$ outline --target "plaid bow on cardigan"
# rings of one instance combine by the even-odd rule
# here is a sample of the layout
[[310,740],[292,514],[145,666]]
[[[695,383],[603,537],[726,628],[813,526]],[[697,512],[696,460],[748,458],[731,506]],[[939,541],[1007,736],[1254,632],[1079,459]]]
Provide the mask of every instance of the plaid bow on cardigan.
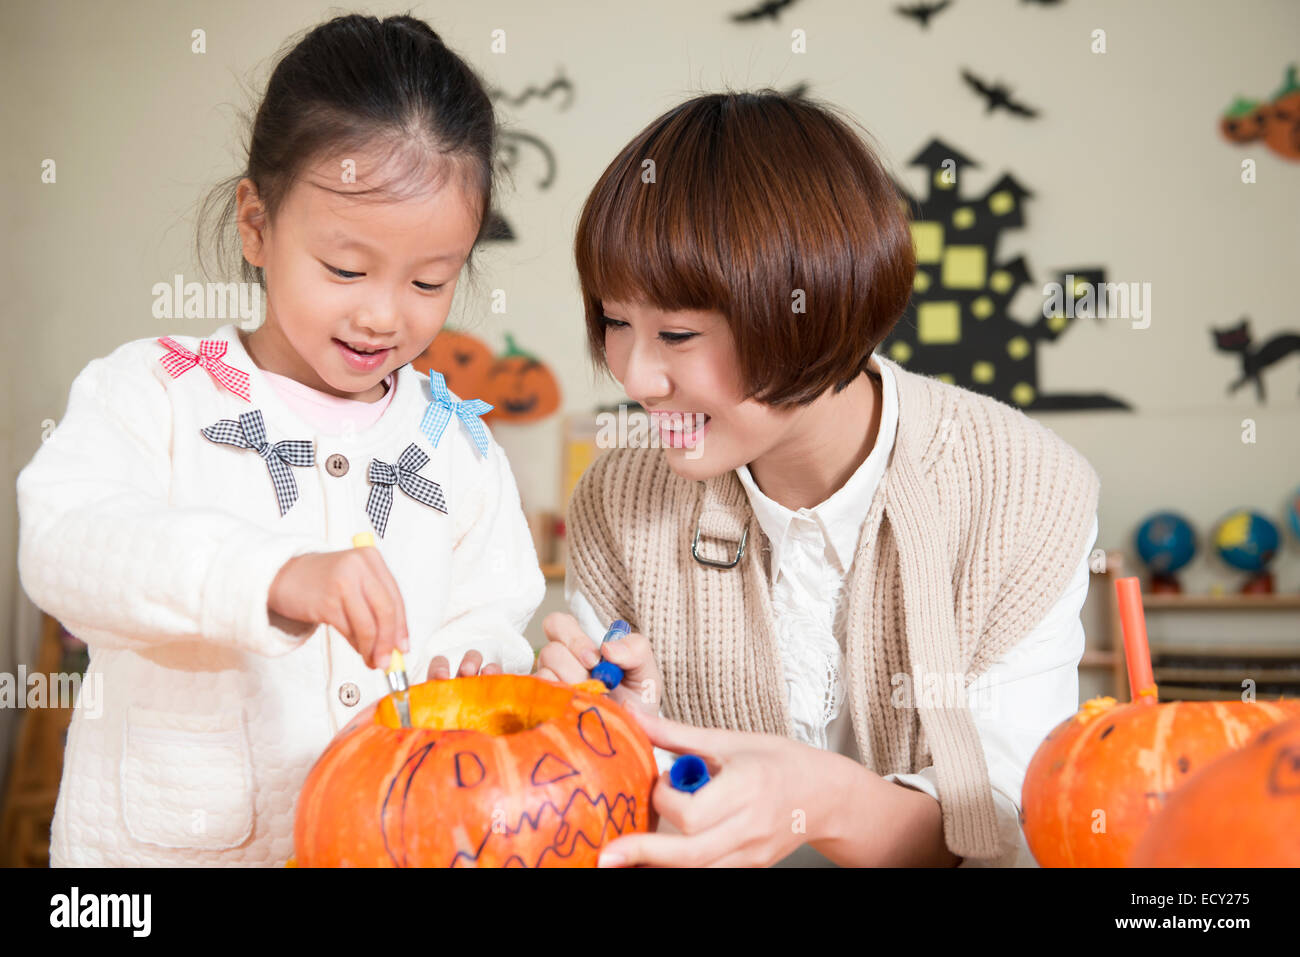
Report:
[[447,510],[443,492],[439,484],[415,473],[429,461],[429,455],[412,442],[403,452],[395,465],[374,458],[370,463],[367,475],[372,485],[367,504],[367,512],[378,534],[383,538],[393,499],[393,486],[397,486],[407,495],[446,514]]
[[256,451],[266,462],[275,490],[281,516],[285,514],[297,500],[298,490],[290,466],[307,467],[315,465],[315,445],[311,440],[282,440],[274,443],[268,442],[261,410],[253,410],[239,415],[238,421],[223,419],[199,430],[210,441]]

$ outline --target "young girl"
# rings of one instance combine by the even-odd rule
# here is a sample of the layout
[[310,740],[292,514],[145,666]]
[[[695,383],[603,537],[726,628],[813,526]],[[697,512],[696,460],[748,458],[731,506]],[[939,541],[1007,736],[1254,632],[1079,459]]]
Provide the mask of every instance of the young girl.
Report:
[[699,96],[656,119],[615,158],[592,191],[579,221],[575,247],[592,357],[661,423],[663,447],[618,449],[599,457],[576,487],[569,508],[566,588],[574,615],[548,615],[538,674],[575,682],[600,658],[593,645],[612,619],[626,619],[636,633],[601,650],[627,674],[615,697],[638,710],[656,747],[704,756],[714,779],[694,794],[678,793],[659,780],[654,807],[677,834],[628,835],[604,847],[602,864],[1031,864],[1017,820],[1025,765],[1050,728],[1075,710],[1089,554],[1097,533],[1098,476],[1085,459],[1048,429],[1006,404],[916,373],[873,353],[904,311],[918,271],[903,202],[873,152],[835,112],[803,99],[767,92]]
[[[522,632],[545,588],[509,464],[477,416],[490,406],[457,398],[407,364],[425,350],[446,320],[459,274],[481,237],[491,203],[495,128],[491,103],[475,73],[419,19],[346,16],[316,27],[277,64],[256,117],[246,168],[226,208],[236,208],[246,277],[266,286],[266,321],[249,336],[229,324],[207,336],[173,335],[136,340],[90,362],[71,387],[65,418],[18,478],[21,582],[30,597],[91,647],[88,681],[99,682],[105,706],[100,720],[74,713],[52,831],[53,865],[282,865],[291,856],[295,798],[310,767],[342,725],[388,690],[383,670],[394,647],[403,650],[412,681],[485,671],[527,672],[534,656]],[[357,533],[370,533],[375,547],[352,547]]]

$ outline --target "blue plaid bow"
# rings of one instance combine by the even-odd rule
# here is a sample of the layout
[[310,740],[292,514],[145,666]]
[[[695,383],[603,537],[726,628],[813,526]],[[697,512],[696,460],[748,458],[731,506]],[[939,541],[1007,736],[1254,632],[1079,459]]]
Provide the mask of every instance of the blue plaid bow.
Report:
[[447,388],[445,378],[441,373],[430,370],[429,375],[432,398],[425,411],[420,427],[436,448],[441,437],[452,415],[456,415],[465,425],[482,455],[487,456],[489,441],[487,431],[478,417],[492,410],[493,406],[480,399],[466,400],[454,400]]
[[379,536],[383,538],[393,499],[393,485],[399,486],[406,495],[447,514],[447,510],[442,488],[436,483],[415,473],[429,461],[429,456],[413,442],[403,452],[395,466],[377,459],[371,459],[368,470],[368,477],[372,485],[367,504],[367,512]]
[[281,517],[297,502],[298,490],[290,466],[309,467],[315,464],[314,442],[307,440],[283,440],[273,443],[268,442],[261,410],[254,410],[239,414],[238,421],[223,419],[212,425],[200,429],[201,433],[211,441],[256,451],[266,462],[274,486]]

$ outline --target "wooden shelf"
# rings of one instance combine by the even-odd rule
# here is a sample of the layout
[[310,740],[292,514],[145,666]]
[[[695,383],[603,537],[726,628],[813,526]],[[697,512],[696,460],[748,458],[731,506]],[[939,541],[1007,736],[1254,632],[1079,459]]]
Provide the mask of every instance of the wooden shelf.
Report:
[[[1189,666],[1152,666],[1156,684],[1185,682],[1220,683],[1240,682],[1244,676],[1252,679],[1257,683],[1281,683],[1296,684],[1300,683],[1300,662],[1292,668],[1279,667],[1255,669],[1248,672],[1243,668],[1201,668]],[[1208,656],[1205,660],[1212,661]]]
[[1160,643],[1151,647],[1152,654],[1164,658],[1186,656],[1205,658],[1251,659],[1255,658],[1291,660],[1296,658],[1296,649],[1283,645],[1250,645],[1233,642],[1227,645],[1210,646]]
[[[10,763],[8,788],[0,821],[0,867],[49,867],[48,850],[51,822],[60,784],[66,731],[73,713],[73,708],[46,707],[26,711],[22,717],[15,751]],[[35,672],[50,675],[61,672],[64,655],[60,625],[51,616],[43,613],[41,638]]]
[[[1165,685],[1159,685],[1160,702],[1165,703],[1171,700],[1225,701],[1238,700],[1233,693],[1220,689],[1199,687],[1195,685],[1176,685],[1172,683]],[[1264,693],[1259,693],[1254,700],[1263,701],[1296,700],[1294,696]]]
[[[1286,644],[1272,645],[1230,643],[1214,645],[1169,645],[1153,641],[1150,646],[1154,676],[1161,700],[1231,700],[1239,693],[1235,686],[1248,677],[1263,688],[1257,691],[1258,700],[1275,700],[1283,694],[1292,699],[1300,685],[1300,647]],[[1103,629],[1109,632],[1108,643],[1099,635],[1089,635],[1089,644],[1079,664],[1080,669],[1112,669],[1113,696],[1122,701],[1128,700],[1127,665],[1123,648],[1123,637],[1114,582],[1125,574],[1123,553],[1107,550],[1102,571],[1094,570],[1091,586],[1103,590],[1108,619]],[[1234,613],[1267,611],[1288,612],[1300,610],[1300,594],[1244,595],[1239,593],[1218,595],[1198,594],[1142,594],[1144,613],[1153,614],[1168,611],[1189,611]]]
[[1265,610],[1300,610],[1300,595],[1292,594],[1254,595],[1230,594],[1222,596],[1177,594],[1143,594],[1143,608],[1150,610],[1219,610],[1228,611]]

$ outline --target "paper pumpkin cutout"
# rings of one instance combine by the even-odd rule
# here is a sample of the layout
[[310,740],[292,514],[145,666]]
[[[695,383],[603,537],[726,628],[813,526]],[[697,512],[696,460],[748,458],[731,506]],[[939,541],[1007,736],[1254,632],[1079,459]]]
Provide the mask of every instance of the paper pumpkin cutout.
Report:
[[1274,94],[1271,104],[1272,110],[1263,138],[1266,144],[1279,155],[1291,160],[1300,160],[1300,85],[1297,81],[1297,67],[1293,65],[1288,69],[1284,85]]
[[481,386],[481,398],[493,405],[493,410],[483,416],[484,420],[523,423],[535,421],[549,416],[559,408],[561,395],[558,381],[550,369],[534,356],[519,348],[510,334],[506,334],[507,350],[493,364]]
[[533,355],[519,348],[510,334],[506,334],[507,350],[495,358],[486,343],[469,333],[445,328],[411,365],[426,376],[431,369],[442,374],[450,391],[462,399],[482,398],[494,408],[482,416],[483,421],[526,423],[547,417],[559,409],[561,398],[559,383],[552,371]]
[[[1032,194],[1010,174],[1002,176],[978,198],[964,198],[958,186],[964,169],[977,164],[935,138],[910,161],[928,171],[929,194],[919,201],[897,182],[901,202],[909,210],[917,263],[913,294],[899,322],[876,350],[911,370],[990,396],[1026,411],[1129,408],[1128,403],[1105,394],[1044,394],[1038,379],[1038,346],[1058,340],[1086,310],[1067,309],[1059,314],[1043,315],[1030,325],[1012,318],[1006,310],[1019,289],[1032,278],[1024,257],[998,258],[1001,231],[1024,224],[1023,201]],[[1105,280],[1103,269],[1073,268],[1055,278],[1071,299],[1084,299]]]
[[491,349],[481,340],[465,332],[444,328],[425,351],[411,363],[414,368],[426,375],[432,370],[441,373],[446,381],[448,389],[460,398],[478,398],[483,385],[494,361]]
[[1290,160],[1300,160],[1300,82],[1297,78],[1297,66],[1293,64],[1288,67],[1283,84],[1267,102],[1238,97],[1220,118],[1219,127],[1222,136],[1232,143],[1247,143],[1259,140],[1280,156]]
[[1220,131],[1224,138],[1231,142],[1240,143],[1250,142],[1261,138],[1267,125],[1270,104],[1257,101],[1238,98],[1220,119]]

